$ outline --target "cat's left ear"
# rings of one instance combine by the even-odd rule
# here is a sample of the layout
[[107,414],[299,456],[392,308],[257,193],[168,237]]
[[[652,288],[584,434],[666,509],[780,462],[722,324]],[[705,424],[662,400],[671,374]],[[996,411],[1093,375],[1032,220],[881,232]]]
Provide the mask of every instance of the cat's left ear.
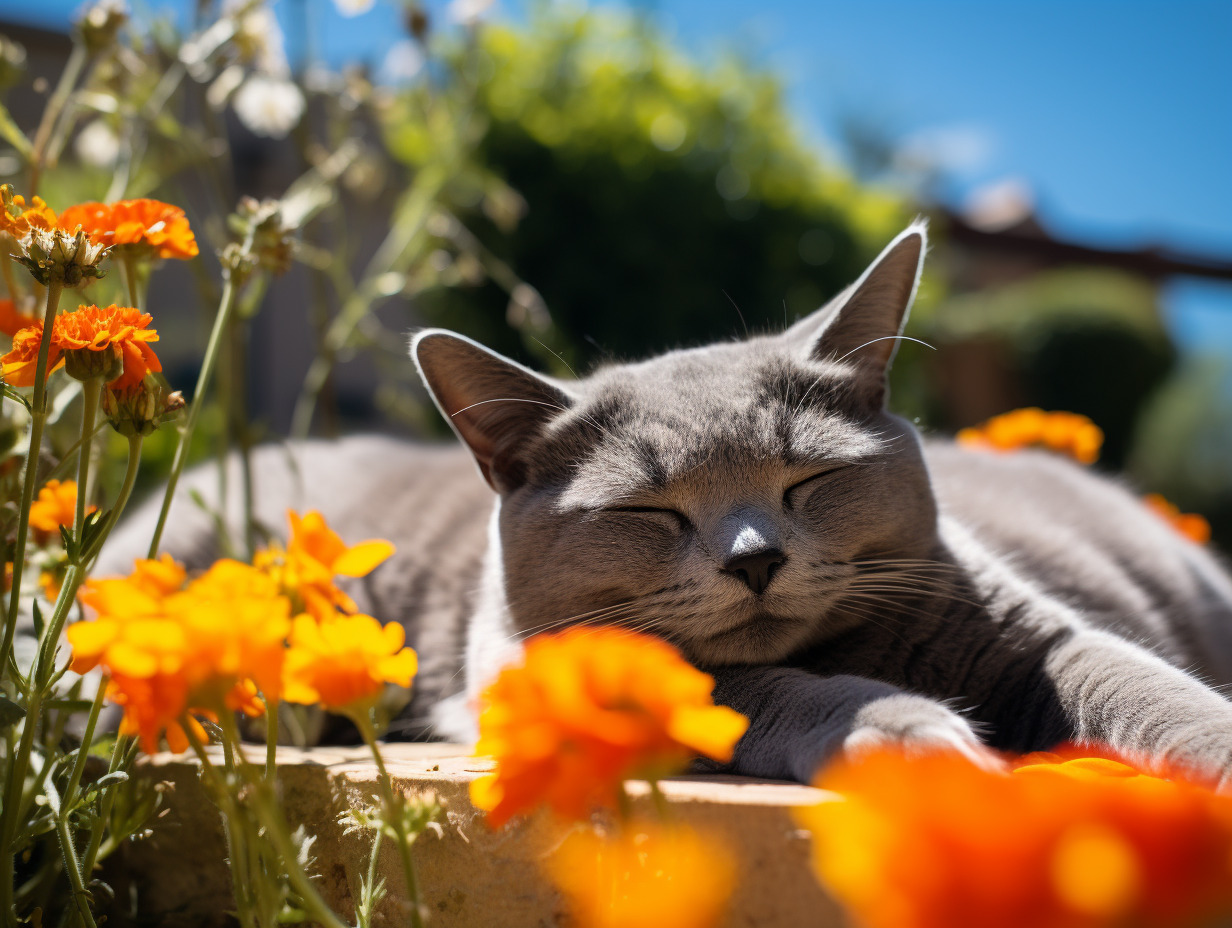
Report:
[[784,335],[799,346],[810,360],[841,362],[855,366],[857,387],[869,402],[879,407],[885,402],[886,375],[895,352],[920,280],[927,244],[927,222],[919,218],[890,243],[857,281],[824,307],[793,325]]

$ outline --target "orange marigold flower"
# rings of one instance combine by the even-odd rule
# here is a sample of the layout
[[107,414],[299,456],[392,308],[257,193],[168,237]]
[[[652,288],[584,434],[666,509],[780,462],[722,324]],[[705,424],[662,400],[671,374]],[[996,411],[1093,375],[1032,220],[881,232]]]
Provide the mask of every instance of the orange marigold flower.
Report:
[[956,436],[956,442],[969,447],[1012,452],[1032,445],[1068,455],[1083,464],[1093,464],[1098,458],[1104,437],[1102,431],[1086,416],[1069,412],[1049,412],[1033,407],[1011,411],[988,420],[981,425],[960,430]]
[[335,576],[365,577],[394,553],[394,546],[389,541],[374,539],[347,546],[329,526],[318,511],[309,511],[302,516],[289,509],[288,514],[291,538],[285,550],[277,544],[257,553],[253,563],[274,577],[284,591],[308,612],[319,619],[329,618],[339,609],[347,613],[356,613],[357,603],[335,585]]
[[50,231],[57,227],[57,216],[38,195],[33,197],[28,207],[23,196],[13,194],[11,185],[3,185],[0,189],[4,209],[0,209],[0,230],[18,240],[34,229]]
[[575,923],[586,928],[712,928],[719,923],[736,881],[736,861],[721,841],[683,827],[641,822],[611,835],[601,836],[589,829],[574,832],[547,858],[546,865],[552,880],[564,895]]
[[164,732],[174,751],[186,746],[179,724],[188,711],[208,716],[223,710],[241,710],[254,715],[264,711],[257,690],[272,698],[279,698],[290,605],[270,577],[248,565],[226,559],[216,563],[205,574],[182,588],[184,569],[166,556],[158,561],[139,561],[132,576],[90,581],[82,595],[83,602],[99,612],[95,619],[70,626],[66,633],[73,652],[70,668],[80,674],[100,666],[110,677],[109,696],[125,709],[122,731],[138,735],[144,751],[153,752]]
[[1142,501],[1154,512],[1171,525],[1176,531],[1198,544],[1203,545],[1209,543],[1211,536],[1211,528],[1209,523],[1202,515],[1181,513],[1178,507],[1159,494],[1147,494]]
[[295,617],[284,667],[283,686],[284,698],[291,702],[322,705],[329,710],[365,711],[377,698],[387,682],[408,688],[417,670],[417,657],[412,649],[405,647],[405,630],[396,621],[382,626],[376,619],[366,615],[335,615],[322,621],[304,614]]
[[523,664],[505,669],[483,694],[477,753],[494,755],[497,770],[471,784],[471,798],[494,827],[542,803],[565,817],[583,818],[596,806],[614,806],[622,780],[639,774],[660,775],[675,771],[697,753],[726,762],[749,723],[743,715],[712,703],[713,678],[689,665],[672,646],[659,639],[614,628],[577,627],[558,634],[538,636],[527,642]]
[[37,324],[38,320],[34,317],[18,311],[15,302],[11,299],[0,299],[0,333],[12,337],[24,328]]
[[1029,926],[1177,928],[1207,924],[1232,914],[1232,799],[1183,782],[1148,776],[1112,759],[1028,756],[1010,775],[982,771],[956,755],[944,754],[910,758],[888,749],[835,765],[816,784],[837,794],[834,799],[797,812],[797,819],[813,833],[813,861],[820,880],[864,928],[1025,928]]
[[200,251],[183,209],[152,199],[131,199],[111,203],[87,202],[70,207],[62,212],[59,218],[60,227],[66,229],[82,228],[95,242],[109,246],[139,246],[149,249],[160,258],[187,259],[197,256]]
[[[106,375],[118,368],[121,372],[109,382],[114,389],[122,389],[138,382],[151,372],[162,371],[161,363],[149,344],[159,340],[156,330],[148,328],[152,320],[151,316],[131,307],[82,305],[77,311],[56,316],[52,331],[48,365],[49,374],[69,360],[77,366],[76,376]],[[34,382],[43,326],[37,323],[15,334],[12,350],[1,358],[4,379],[14,386],[31,386]]]
[[[71,528],[74,522],[78,491],[76,481],[51,479],[40,490],[36,499],[32,502],[29,515],[29,525],[38,535],[40,542],[45,541],[50,535],[58,535],[59,527]],[[86,512],[94,512],[97,507],[89,506]]]

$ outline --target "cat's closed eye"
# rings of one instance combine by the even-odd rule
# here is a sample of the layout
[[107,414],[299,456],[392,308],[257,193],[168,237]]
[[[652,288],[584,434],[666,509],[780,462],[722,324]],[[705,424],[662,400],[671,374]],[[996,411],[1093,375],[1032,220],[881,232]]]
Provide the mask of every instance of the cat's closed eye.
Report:
[[670,520],[673,525],[683,531],[691,528],[692,524],[686,515],[672,508],[643,506],[609,506],[599,511],[606,513],[636,517],[647,517],[663,522]]
[[812,492],[824,484],[826,478],[831,477],[853,465],[849,463],[840,463],[830,465],[791,485],[783,493],[783,505],[785,509],[790,510],[797,508],[804,503]]

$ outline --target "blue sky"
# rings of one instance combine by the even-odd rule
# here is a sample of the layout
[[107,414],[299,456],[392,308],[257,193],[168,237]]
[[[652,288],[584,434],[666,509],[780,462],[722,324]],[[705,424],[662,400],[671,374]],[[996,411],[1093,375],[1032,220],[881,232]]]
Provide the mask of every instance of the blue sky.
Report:
[[[1120,0],[983,0],[758,0],[655,0],[643,3],[683,45],[704,56],[734,46],[783,76],[802,123],[819,142],[836,137],[842,116],[855,112],[883,126],[896,138],[927,144],[952,160],[948,197],[957,201],[979,184],[1009,178],[1022,179],[1035,193],[1040,214],[1057,233],[1106,245],[1159,245],[1232,257],[1232,4],[1229,0]],[[328,59],[366,58],[376,63],[402,34],[396,2],[379,0],[370,12],[348,20],[337,13],[331,0],[276,0],[293,52],[306,14]],[[1232,357],[1232,287],[1181,280],[1165,292],[1177,336],[1189,347],[1220,347]],[[77,0],[0,0],[0,18],[63,26],[78,6]],[[133,0],[134,7],[186,12],[188,1]],[[523,3],[505,0],[495,16],[520,15]],[[428,9],[440,15],[445,3],[429,0]]]

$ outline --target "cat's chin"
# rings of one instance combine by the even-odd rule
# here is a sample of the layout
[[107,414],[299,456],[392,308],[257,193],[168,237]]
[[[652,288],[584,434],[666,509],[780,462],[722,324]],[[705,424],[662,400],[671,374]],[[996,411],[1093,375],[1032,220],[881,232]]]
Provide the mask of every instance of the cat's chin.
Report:
[[696,663],[713,665],[774,663],[782,660],[812,641],[817,636],[816,619],[757,612],[736,624],[704,634],[681,644],[687,655]]

